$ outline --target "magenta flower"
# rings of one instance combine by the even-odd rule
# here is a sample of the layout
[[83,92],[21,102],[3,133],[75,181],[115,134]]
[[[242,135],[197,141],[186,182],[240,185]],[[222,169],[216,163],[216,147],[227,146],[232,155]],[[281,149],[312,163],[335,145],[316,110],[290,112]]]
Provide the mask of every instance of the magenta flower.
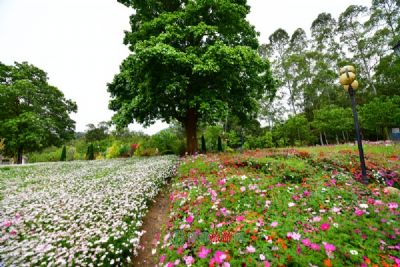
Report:
[[269,262],[270,261],[265,261],[264,263],[264,267],[270,267],[271,266]]
[[336,250],[336,248],[333,244],[325,243],[324,242],[324,247],[327,252],[332,252]]
[[311,249],[317,251],[321,250],[320,249],[320,246],[318,244],[312,243],[310,246]]
[[197,255],[198,257],[203,259],[208,257],[206,256],[212,251],[203,246],[202,247],[201,245],[200,250]]
[[166,257],[166,255],[162,255],[160,258],[159,262],[162,263],[165,261]]
[[236,217],[236,221],[239,222],[243,221],[245,218],[245,217],[241,215]]
[[324,223],[326,224],[322,224],[320,228],[321,228],[321,230],[325,231],[329,230],[330,226],[330,224]]
[[186,219],[186,222],[190,224],[193,222],[194,218],[194,216],[193,215],[189,215]]
[[303,194],[305,197],[310,196],[310,192],[306,190],[306,191],[303,192]]
[[174,263],[173,262],[169,262],[164,266],[167,267],[174,267]]
[[216,263],[220,264],[224,262],[224,261],[227,257],[227,255],[223,252],[218,250],[218,251],[215,252],[214,256],[213,260],[214,259]]
[[388,208],[392,210],[393,209],[397,209],[398,207],[398,203],[394,202],[390,202],[387,204]]
[[300,242],[303,242],[301,243],[307,247],[310,247],[311,245],[311,241],[308,239],[304,239]]
[[362,216],[364,212],[364,211],[357,208],[356,208],[355,212],[356,216]]

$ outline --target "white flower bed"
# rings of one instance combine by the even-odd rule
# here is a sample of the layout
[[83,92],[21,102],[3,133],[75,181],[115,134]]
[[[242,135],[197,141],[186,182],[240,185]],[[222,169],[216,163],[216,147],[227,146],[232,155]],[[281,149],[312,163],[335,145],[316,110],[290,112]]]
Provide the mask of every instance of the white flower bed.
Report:
[[150,200],[156,196],[161,186],[166,183],[166,178],[174,175],[176,158],[172,156],[154,158],[104,161],[85,161],[65,163],[52,163],[5,169],[0,169],[0,266],[82,266],[123,265],[128,262],[137,249],[141,233],[142,218],[146,213]]

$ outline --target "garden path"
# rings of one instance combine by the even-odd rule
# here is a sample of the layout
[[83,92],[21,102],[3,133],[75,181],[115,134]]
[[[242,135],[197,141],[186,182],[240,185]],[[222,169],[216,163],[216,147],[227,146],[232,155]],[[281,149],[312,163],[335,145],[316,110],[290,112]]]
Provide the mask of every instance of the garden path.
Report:
[[171,186],[171,182],[169,182],[160,192],[151,206],[147,214],[143,220],[142,230],[146,231],[142,237],[141,236],[140,244],[137,256],[133,258],[133,267],[153,267],[157,265],[156,258],[151,251],[157,247],[157,243],[161,234],[161,230],[163,226],[167,224],[168,220],[169,207],[170,203],[169,195]]

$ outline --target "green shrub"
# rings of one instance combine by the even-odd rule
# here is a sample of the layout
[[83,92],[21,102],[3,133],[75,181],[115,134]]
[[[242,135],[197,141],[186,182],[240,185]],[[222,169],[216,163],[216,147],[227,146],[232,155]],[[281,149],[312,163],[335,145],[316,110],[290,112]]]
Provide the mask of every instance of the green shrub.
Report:
[[120,150],[121,144],[118,142],[114,142],[111,147],[108,148],[106,154],[106,158],[109,159],[116,158],[120,156]]

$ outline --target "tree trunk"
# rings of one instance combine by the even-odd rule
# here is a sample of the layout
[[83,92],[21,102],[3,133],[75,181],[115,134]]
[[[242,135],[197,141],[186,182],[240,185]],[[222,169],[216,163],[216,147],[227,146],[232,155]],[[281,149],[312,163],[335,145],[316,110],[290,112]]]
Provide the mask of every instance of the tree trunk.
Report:
[[339,144],[339,138],[337,134],[336,135],[336,140],[338,146]]
[[320,131],[320,140],[321,146],[324,146],[323,137],[322,139],[322,134]]
[[385,141],[390,139],[389,132],[387,127],[384,127],[384,135]]
[[186,121],[185,123],[186,137],[186,141],[187,147],[186,145],[186,150],[189,155],[192,155],[196,153],[198,149],[197,132],[197,123],[198,119],[196,110],[194,108],[190,108],[187,113]]
[[19,146],[18,148],[17,155],[17,164],[22,164],[23,154],[23,146]]
[[342,131],[343,138],[343,142],[346,143],[347,142],[344,131]]
[[326,133],[324,130],[324,135],[326,144],[329,145],[328,139],[327,138]]

